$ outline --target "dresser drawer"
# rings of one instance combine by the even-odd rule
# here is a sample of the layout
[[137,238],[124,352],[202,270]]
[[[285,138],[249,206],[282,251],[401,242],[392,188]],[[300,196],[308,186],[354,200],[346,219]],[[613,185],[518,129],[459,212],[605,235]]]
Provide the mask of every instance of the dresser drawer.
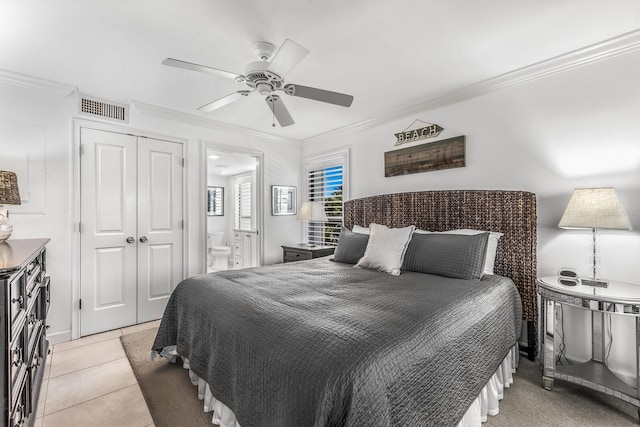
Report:
[[27,276],[26,287],[26,302],[25,306],[28,311],[30,311],[34,305],[40,293],[40,289],[44,276],[44,272],[41,271],[40,266],[36,266],[34,270],[38,270]]
[[26,370],[27,351],[25,337],[26,328],[22,328],[21,332],[18,335],[16,340],[11,343],[9,354],[9,359],[10,367],[9,365],[11,380],[11,385],[15,388],[23,380]]
[[29,390],[27,382],[23,381],[18,388],[16,387],[14,396],[15,400],[12,405],[11,408],[10,427],[24,426],[27,421],[28,416],[29,394],[28,396]]
[[40,301],[38,304],[38,319],[46,319],[48,312],[50,304],[50,276],[45,276],[42,284],[40,290]]
[[33,385],[37,377],[38,370],[43,368],[45,358],[44,351],[45,346],[43,344],[42,339],[42,335],[44,332],[44,327],[41,322],[37,322],[32,335],[29,340],[29,356],[27,362],[27,367],[30,372],[30,384]]
[[[29,342],[27,349],[27,355],[31,355],[36,337],[38,331],[42,322],[37,315],[37,308],[35,304],[27,314],[26,319],[26,325],[27,335]],[[26,357],[25,360],[29,360]]]
[[23,324],[26,311],[27,298],[25,292],[25,283],[26,277],[24,274],[20,274],[11,281],[9,287],[9,316],[8,321],[11,327],[11,337],[14,338]]
[[311,252],[305,251],[298,251],[287,249],[284,253],[284,262],[296,261],[303,260],[308,260],[312,259],[313,256]]

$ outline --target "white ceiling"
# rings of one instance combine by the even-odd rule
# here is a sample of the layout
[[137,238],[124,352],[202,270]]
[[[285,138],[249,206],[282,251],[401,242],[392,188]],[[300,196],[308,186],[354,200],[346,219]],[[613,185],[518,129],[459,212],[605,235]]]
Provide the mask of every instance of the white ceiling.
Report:
[[243,155],[226,152],[207,150],[208,162],[208,174],[214,176],[232,176],[256,170],[257,161],[255,157],[248,155]]
[[[76,86],[81,93],[117,101],[130,100],[193,114],[279,136],[302,140],[337,129],[397,112],[480,81],[640,29],[640,3],[636,0],[550,0],[528,1],[500,0],[471,1],[397,0],[175,0],[63,0],[51,1],[1,0],[0,5],[0,69]],[[288,37],[312,52],[287,76],[285,81],[354,95],[355,99],[350,108],[281,95],[297,124],[286,128],[272,127],[271,112],[258,93],[208,114],[195,111],[200,105],[247,87],[228,79],[160,65],[164,58],[171,57],[244,74],[246,64],[257,59],[252,50],[253,43],[264,40],[278,46]]]

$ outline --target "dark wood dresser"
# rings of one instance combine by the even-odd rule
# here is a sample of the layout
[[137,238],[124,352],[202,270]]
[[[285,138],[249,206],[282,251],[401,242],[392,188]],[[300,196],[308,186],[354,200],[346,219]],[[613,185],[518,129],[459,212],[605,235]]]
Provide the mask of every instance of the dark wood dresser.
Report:
[[282,245],[283,251],[283,262],[288,262],[306,260],[331,255],[335,252],[335,246],[310,246],[307,244],[298,244],[296,245]]
[[35,421],[36,407],[41,385],[48,348],[48,342],[46,338],[46,318],[50,301],[50,280],[46,273],[46,245],[50,239],[15,239],[0,243],[0,286],[2,290],[2,298],[0,302],[0,337],[3,347],[0,353],[0,366],[4,367],[0,380],[2,395],[2,421],[0,425],[9,427],[32,426]]

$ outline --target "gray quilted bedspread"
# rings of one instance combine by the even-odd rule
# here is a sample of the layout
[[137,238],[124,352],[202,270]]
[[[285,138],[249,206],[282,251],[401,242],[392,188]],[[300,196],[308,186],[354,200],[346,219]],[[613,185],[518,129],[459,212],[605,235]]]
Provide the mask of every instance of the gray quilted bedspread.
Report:
[[177,345],[178,352],[189,359],[192,370],[211,385],[213,395],[233,410],[242,427],[373,426],[451,426],[457,423],[518,338],[521,325],[521,302],[516,288],[510,280],[499,276],[486,276],[480,281],[468,281],[405,271],[399,276],[361,269],[321,258],[313,260],[197,276],[185,280],[178,285],[166,307],[153,348],[158,351],[169,345]]

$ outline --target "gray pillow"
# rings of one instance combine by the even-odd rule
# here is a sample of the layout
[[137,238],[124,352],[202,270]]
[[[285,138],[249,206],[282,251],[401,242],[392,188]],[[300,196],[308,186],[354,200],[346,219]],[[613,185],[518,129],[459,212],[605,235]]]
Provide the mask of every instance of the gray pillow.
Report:
[[334,261],[351,264],[356,264],[364,255],[369,239],[369,235],[360,233],[354,233],[346,228],[342,227],[339,237],[338,243],[334,253]]
[[425,234],[414,233],[404,258],[403,270],[412,271],[470,280],[479,280],[482,276],[489,235],[489,232],[473,235],[443,234],[439,233]]

